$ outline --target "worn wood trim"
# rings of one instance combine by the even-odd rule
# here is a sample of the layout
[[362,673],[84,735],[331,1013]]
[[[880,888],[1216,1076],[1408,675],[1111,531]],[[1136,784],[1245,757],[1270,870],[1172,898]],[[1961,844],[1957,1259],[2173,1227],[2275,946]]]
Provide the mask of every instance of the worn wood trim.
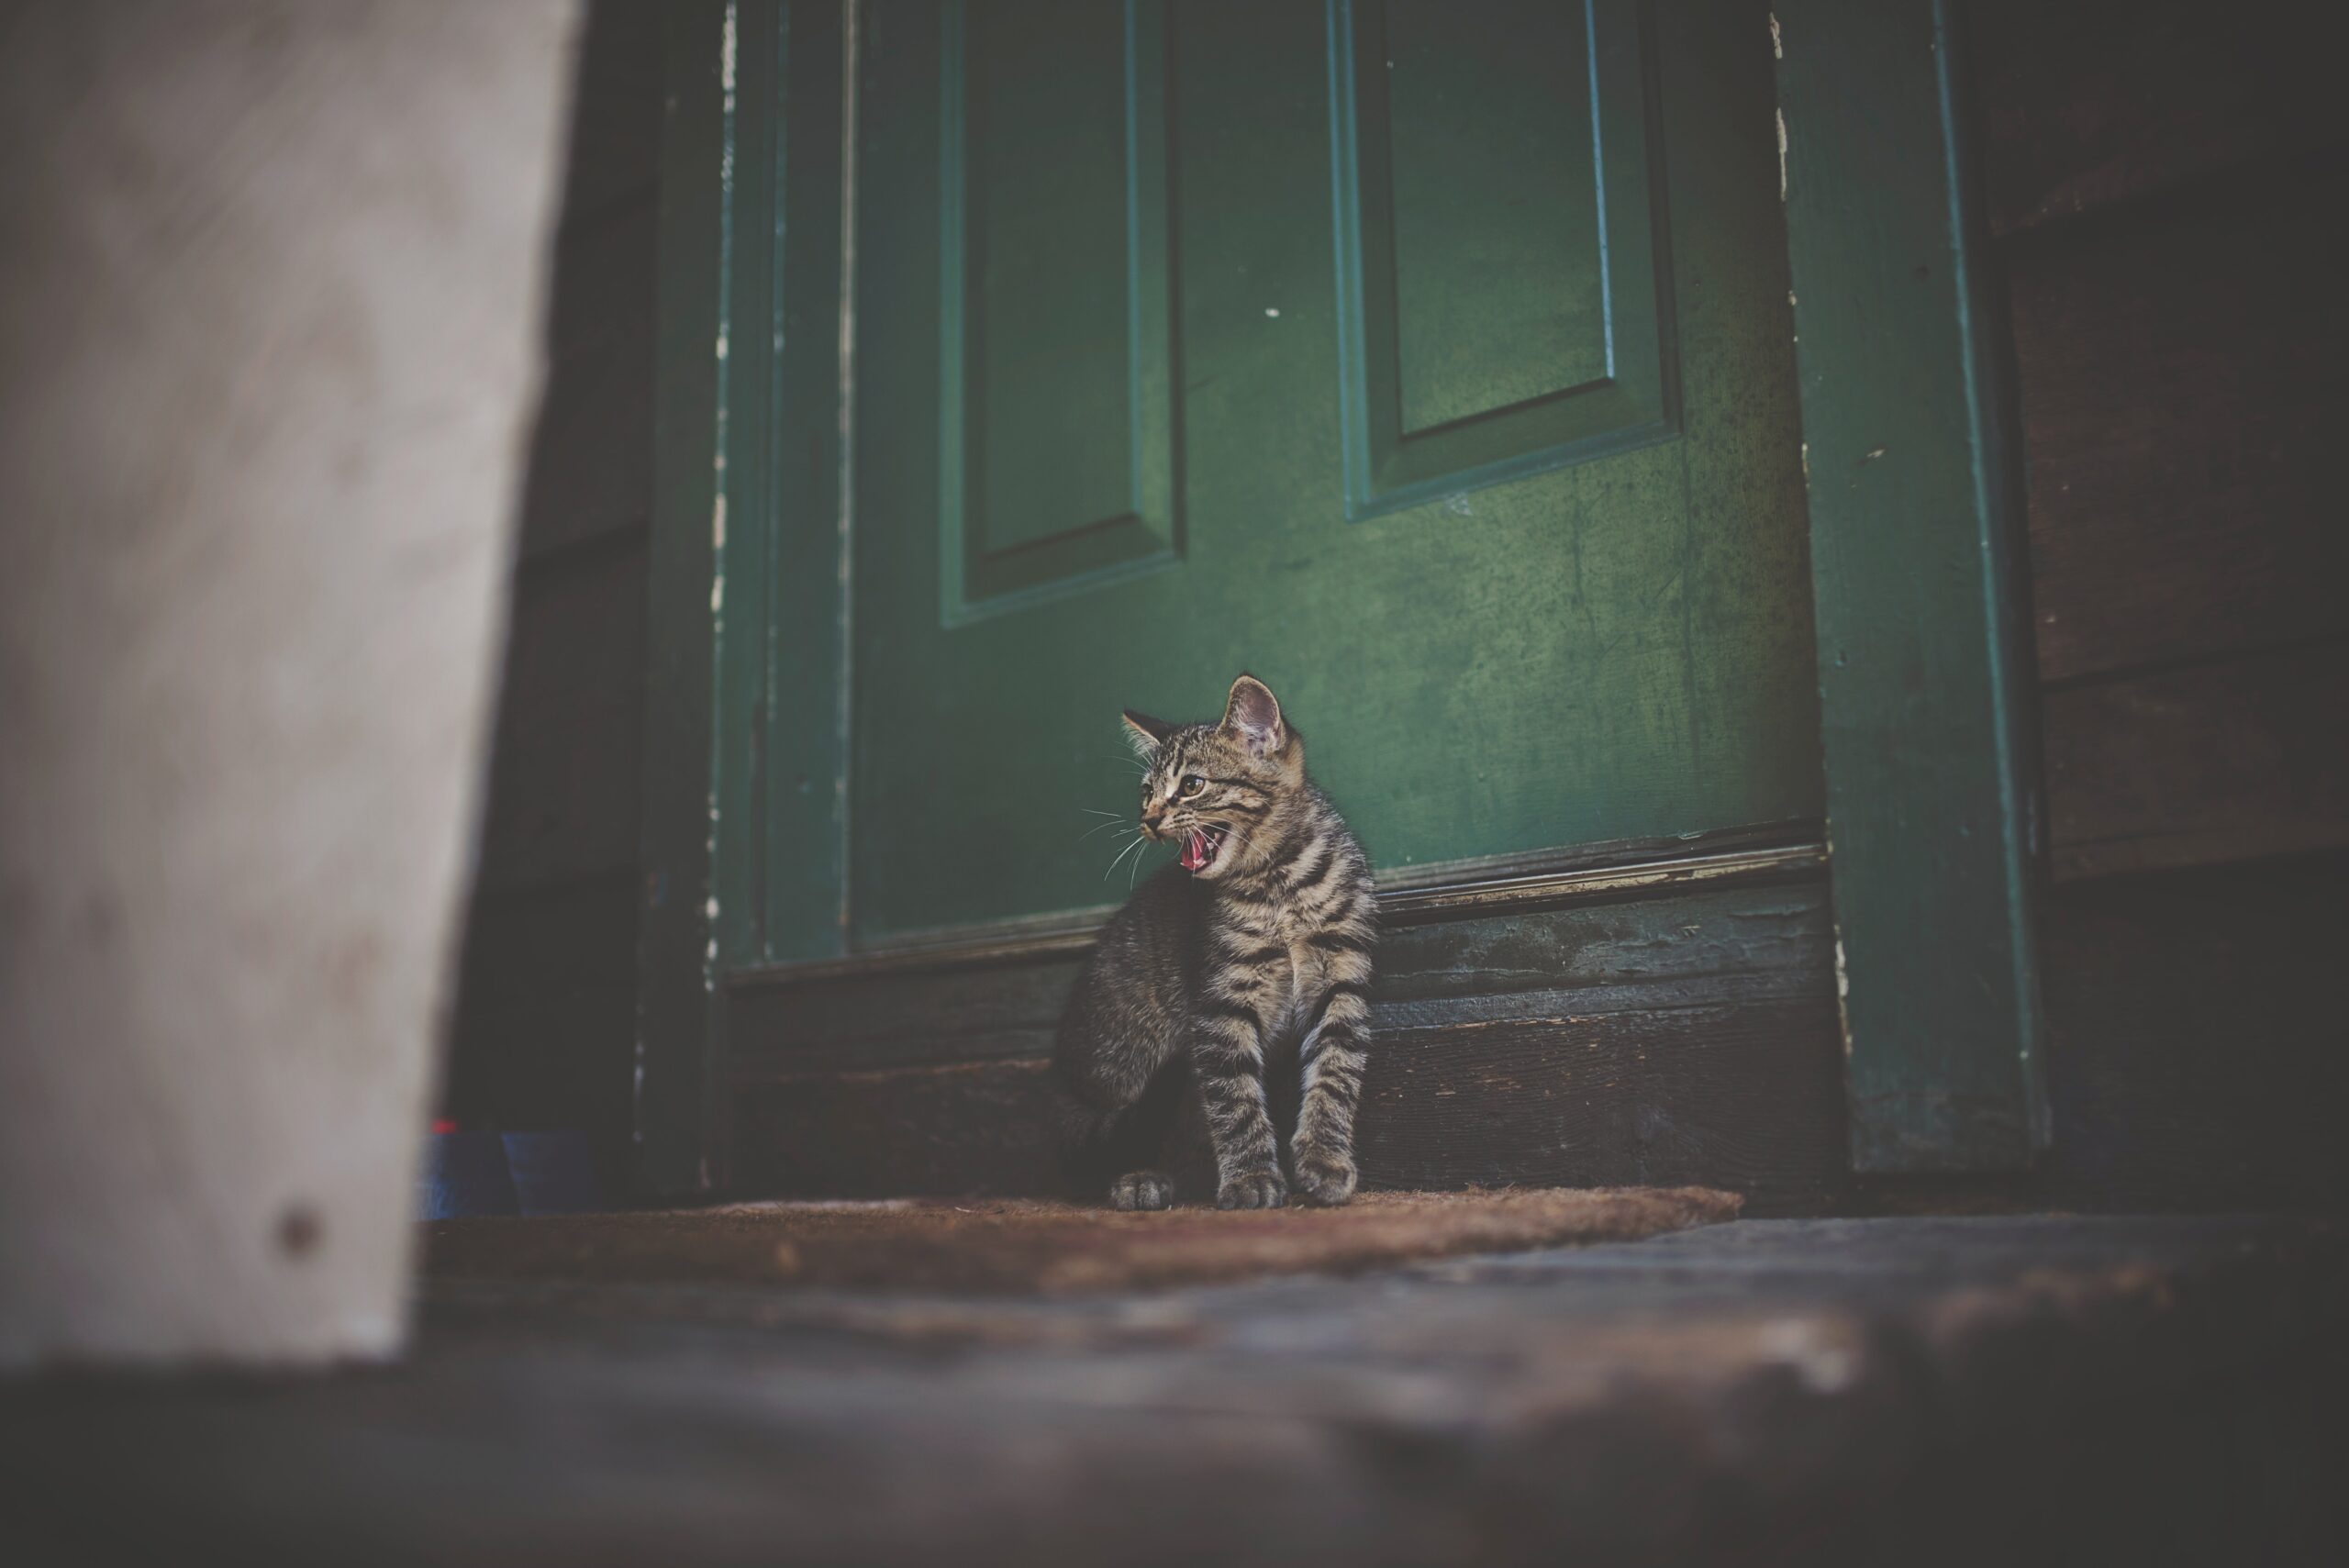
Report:
[[[1519,855],[1431,864],[1379,879],[1378,903],[1381,924],[1390,926],[1669,894],[1697,888],[1752,884],[1819,874],[1828,863],[1824,842],[1809,835],[1787,841],[1677,853],[1584,849],[1568,855]],[[796,984],[880,974],[1022,962],[1086,951],[1117,906],[1111,905],[956,931],[952,935],[877,948],[831,960],[784,962],[729,971],[729,989]]]
[[710,605],[720,562],[713,539],[725,390],[724,363],[715,352],[725,322],[724,259],[731,176],[733,6],[717,0],[674,5],[668,14],[659,207],[660,241],[653,517],[648,542],[648,605],[641,848],[644,906],[640,929],[633,1116],[637,1182],[652,1195],[709,1191],[719,1173],[710,1164],[720,1092],[713,914],[715,615]]
[[[1361,1136],[1365,1182],[1376,1186],[1692,1181],[1734,1186],[1777,1213],[1831,1207],[1843,1185],[1843,1099],[1836,1031],[1828,890],[1814,851],[1809,872],[1777,881],[1686,884],[1670,895],[1593,899],[1530,911],[1517,906],[1403,924],[1385,933],[1370,1005],[1375,1046]],[[1053,1093],[1046,1066],[1076,958],[1050,954],[972,967],[879,970],[734,991],[729,999],[741,1192],[798,1195],[1057,1190]],[[1268,1082],[1281,1122],[1294,1115],[1295,1073],[1275,1070]]]
[[[842,802],[838,769],[845,591],[839,489],[844,337],[839,196],[844,178],[845,25],[853,5],[705,0],[670,11],[661,179],[658,406],[650,596],[636,1124],[640,1182],[654,1194],[707,1192],[725,1185],[727,1106],[721,973],[777,957],[836,951]],[[785,181],[825,219],[785,226]],[[811,442],[781,442],[785,427],[818,432]],[[811,676],[781,683],[778,667]]]
[[1782,880],[1823,871],[1827,859],[1824,842],[1810,840],[1787,845],[1669,857],[1642,862],[1554,871],[1535,870],[1519,873],[1474,874],[1431,882],[1413,882],[1381,888],[1378,901],[1381,922],[1389,925],[1640,896],[1660,896],[1688,888]]
[[1862,1172],[1997,1170],[2028,1165],[2048,1138],[2033,916],[2032,675],[2017,567],[2019,493],[1993,293],[1982,274],[1984,247],[1954,0],[1781,0],[1775,12],[1784,183],[1800,380],[1853,1162]]
[[[1378,1027],[1419,1027],[1473,1019],[1659,1010],[1690,1006],[1805,995],[1832,1003],[1831,942],[1823,875],[1686,887],[1671,897],[1596,901],[1441,919],[1397,927],[1384,934],[1371,1006]],[[736,1081],[774,1072],[845,1071],[1048,1054],[1080,956],[1047,951],[979,965],[860,970],[731,991],[729,1019]],[[1841,1072],[1831,1026],[1817,1038],[1822,1058]]]
[[853,7],[820,3],[780,6],[784,106],[756,231],[736,230],[740,266],[756,266],[765,281],[753,347],[770,398],[764,421],[730,466],[763,479],[767,498],[754,520],[766,547],[761,573],[770,602],[763,617],[745,622],[740,641],[758,706],[735,775],[751,825],[741,853],[756,882],[747,892],[735,950],[748,962],[836,954],[845,942],[846,723],[849,548],[845,456],[852,440],[847,360],[853,306],[844,272],[843,223],[851,175],[844,151],[854,107],[848,76],[854,39],[842,33]]

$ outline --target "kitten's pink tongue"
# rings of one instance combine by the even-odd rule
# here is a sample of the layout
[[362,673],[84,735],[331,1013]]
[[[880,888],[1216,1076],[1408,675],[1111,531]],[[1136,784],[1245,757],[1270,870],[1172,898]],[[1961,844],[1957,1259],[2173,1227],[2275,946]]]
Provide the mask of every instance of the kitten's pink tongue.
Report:
[[1205,834],[1201,830],[1195,829],[1186,835],[1186,845],[1179,862],[1186,871],[1196,871],[1205,864],[1207,860],[1207,841]]

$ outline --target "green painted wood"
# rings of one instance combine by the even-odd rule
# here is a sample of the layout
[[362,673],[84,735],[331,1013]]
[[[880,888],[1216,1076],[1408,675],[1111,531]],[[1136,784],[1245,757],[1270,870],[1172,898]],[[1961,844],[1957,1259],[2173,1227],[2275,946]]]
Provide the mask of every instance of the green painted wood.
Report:
[[714,463],[721,484],[708,521],[715,564],[707,607],[715,646],[714,792],[705,827],[713,861],[711,916],[715,922],[711,971],[757,961],[763,954],[761,875],[774,856],[761,853],[760,830],[773,818],[760,808],[772,787],[767,774],[766,630],[782,627],[774,596],[777,573],[777,366],[772,334],[779,282],[777,176],[787,111],[781,72],[789,39],[789,13],[780,5],[735,5],[729,9],[731,91],[726,95],[729,157],[722,222],[729,239],[719,257],[723,308],[712,350],[718,380]]
[[731,6],[710,0],[669,9],[660,195],[661,259],[652,529],[648,542],[648,614],[640,940],[634,1128],[638,1183],[654,1195],[705,1191],[718,1173],[709,1164],[719,1084],[712,872],[716,641],[712,586],[720,567],[711,523],[722,494],[718,465],[725,383],[716,350],[725,317],[726,220],[731,177],[729,65],[734,18]]
[[661,206],[662,276],[655,514],[651,540],[637,1119],[640,1178],[655,1193],[707,1191],[725,1183],[724,1033],[719,976],[728,968],[840,951],[843,809],[840,685],[844,659],[839,442],[842,41],[840,6],[765,4],[685,6],[672,14]]
[[756,737],[740,777],[764,836],[740,851],[759,880],[751,905],[760,928],[744,945],[763,960],[822,956],[843,951],[842,893],[845,872],[844,683],[847,668],[841,488],[843,6],[819,2],[782,6],[785,106],[763,213],[767,222],[742,254],[758,260],[769,274],[763,331],[744,331],[741,347],[774,388],[773,418],[751,430],[732,461],[745,470],[771,469],[770,504],[748,522],[766,536],[774,615],[766,626],[742,628],[759,662],[763,686]]
[[1655,49],[1638,0],[1595,0],[1589,5],[1455,9],[1331,1],[1331,111],[1347,515],[1359,519],[1670,438],[1679,417],[1671,288],[1659,286],[1663,172],[1650,126],[1657,94]]
[[2018,613],[2016,484],[1988,289],[1979,272],[1981,228],[1959,107],[1966,103],[1949,6],[1943,0],[1780,0],[1776,6],[1788,240],[1797,304],[1829,824],[1842,973],[1853,1162],[1863,1172],[1990,1170],[2026,1165],[2048,1140],[2032,908],[2035,863],[2029,650]]
[[[1612,117],[1615,130],[1640,130],[1644,84],[1634,75],[1628,117],[1601,93],[1559,94],[1558,77],[1591,74],[1596,7],[1552,6],[1508,17],[1501,27],[1431,7],[1339,5],[1342,36],[1334,55],[1338,146],[1355,151],[1360,200],[1378,200],[1385,223],[1341,224],[1341,245],[1381,248],[1392,282],[1400,430],[1414,434],[1609,378],[1610,300],[1601,269],[1607,251],[1605,228],[1586,221],[1601,202],[1597,127]],[[1482,276],[1513,308],[1494,308],[1464,284]],[[1637,7],[1609,6],[1609,21],[1637,21]],[[1635,187],[1643,199],[1649,169],[1642,148]],[[1635,32],[1620,54],[1638,63]],[[1548,201],[1527,203],[1528,186],[1548,194]],[[1474,95],[1456,91],[1464,79],[1481,84]]]
[[1174,353],[1170,315],[1164,16],[1156,0],[1035,0],[1014,6],[950,2],[938,10],[940,604],[944,625],[1003,612],[1171,562],[1180,546],[1173,473]]
[[[1604,217],[1608,251],[1644,283],[1614,290],[1618,372],[1628,387],[1634,339],[1679,381],[1676,433],[1539,471],[1493,465],[1488,432],[1618,395],[1609,388],[1521,403],[1429,432],[1429,496],[1359,522],[1349,517],[1336,167],[1385,129],[1333,139],[1332,74],[1360,83],[1340,9],[1208,3],[1164,8],[1164,72],[1146,71],[1160,23],[1150,6],[1118,8],[1123,53],[1102,41],[1108,6],[1073,17],[1006,0],[983,7],[991,27],[1053,20],[1032,50],[1008,58],[957,35],[953,7],[873,6],[862,14],[849,910],[852,944],[1106,901],[1114,840],[1085,811],[1130,809],[1131,776],[1114,722],[1122,705],[1185,716],[1211,708],[1241,666],[1267,677],[1309,737],[1313,761],[1384,867],[1815,817],[1820,801],[1794,388],[1764,7],[1745,6],[1742,28],[1664,7],[1645,21],[1603,0],[1579,28],[1548,29],[1555,57],[1507,77],[1515,100],[1548,83],[1590,117],[1595,35],[1601,143],[1584,206],[1563,219],[1538,166],[1514,183],[1480,169],[1453,214],[1406,225],[1403,261],[1425,253],[1432,222],[1473,221],[1527,253],[1569,227],[1581,236],[1553,273],[1516,263],[1486,293],[1490,317],[1473,336],[1487,371],[1546,374],[1541,339],[1516,367],[1495,364],[1529,315],[1582,321]],[[1415,31],[1400,191],[1438,193],[1442,161],[1492,158],[1488,117],[1447,141],[1425,128],[1484,91],[1497,28],[1539,26],[1549,7],[1463,11],[1473,50]],[[1170,300],[1169,551],[1120,557],[1105,540],[1152,506],[1097,519],[1133,449],[1135,301]],[[981,65],[1065,110],[1068,158],[995,161],[951,122]],[[948,539],[999,550],[991,517],[1020,497],[971,433],[1031,471],[1035,536],[999,552],[1027,573],[986,615],[958,614]],[[1012,213],[1027,233],[1056,212],[1073,249],[974,269],[971,212]],[[1065,303],[1044,362],[974,368],[972,322],[1041,319]],[[1127,252],[1063,275],[1123,225]],[[1165,168],[1144,144],[1164,82]],[[1124,78],[1121,93],[1063,80],[1079,68]],[[1556,440],[1548,426],[1499,450],[1519,458]],[[1143,221],[1163,181],[1170,212],[1161,233]],[[1048,462],[1029,454],[1041,428],[1063,433]],[[1120,180],[1111,145],[1120,114],[1130,135]],[[1429,310],[1429,289],[1410,282],[1397,297]]]

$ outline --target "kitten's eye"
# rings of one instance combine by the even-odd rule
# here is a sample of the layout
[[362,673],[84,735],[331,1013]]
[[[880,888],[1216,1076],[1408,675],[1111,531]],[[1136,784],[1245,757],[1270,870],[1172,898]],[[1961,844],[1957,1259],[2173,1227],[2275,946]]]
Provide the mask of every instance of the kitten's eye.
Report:
[[1201,776],[1197,774],[1186,774],[1180,781],[1180,795],[1182,798],[1188,798],[1197,795],[1205,788],[1207,781]]

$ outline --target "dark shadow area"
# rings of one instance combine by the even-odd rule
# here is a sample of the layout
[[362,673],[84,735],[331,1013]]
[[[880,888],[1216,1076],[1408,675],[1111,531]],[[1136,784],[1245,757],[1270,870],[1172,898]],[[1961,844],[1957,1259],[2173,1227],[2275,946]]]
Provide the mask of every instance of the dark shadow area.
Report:
[[662,91],[662,12],[644,0],[596,0],[584,28],[546,324],[546,378],[524,483],[505,665],[474,889],[455,996],[440,1114],[464,1127],[501,1130],[580,1129],[592,1135],[606,1193],[624,1194],[629,1142],[645,538],[651,503],[656,182]]

